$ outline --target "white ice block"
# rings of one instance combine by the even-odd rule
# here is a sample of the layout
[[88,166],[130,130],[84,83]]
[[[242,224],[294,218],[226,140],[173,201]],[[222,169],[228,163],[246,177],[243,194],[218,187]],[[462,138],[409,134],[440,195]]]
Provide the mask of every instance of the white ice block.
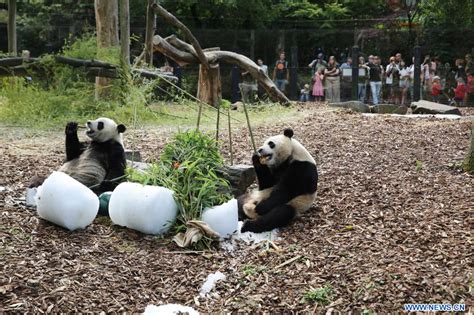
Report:
[[99,199],[89,188],[84,185],[63,172],[53,172],[44,182],[39,188],[35,197],[38,215],[44,219],[71,230],[81,229],[92,223],[98,212],[99,204]]
[[177,204],[174,200],[172,191],[163,187],[143,185],[136,183],[124,182],[117,186],[110,197],[109,208],[109,214],[112,221],[115,224],[137,230],[146,234],[163,234],[167,232],[175,220],[178,212]]
[[238,208],[237,199],[231,199],[231,200],[221,205],[210,208],[205,209],[202,214],[202,221],[206,222],[209,226],[223,238],[224,238],[234,233],[238,228]]

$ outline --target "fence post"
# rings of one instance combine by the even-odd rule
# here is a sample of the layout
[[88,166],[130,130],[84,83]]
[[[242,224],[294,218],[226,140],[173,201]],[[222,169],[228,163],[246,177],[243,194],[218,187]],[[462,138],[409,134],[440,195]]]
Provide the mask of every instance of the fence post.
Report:
[[298,99],[298,76],[297,72],[298,66],[298,50],[297,46],[292,46],[291,49],[291,56],[290,77],[290,96],[292,100]]
[[240,72],[238,67],[234,65],[233,67],[232,65],[231,76],[231,102],[234,103],[240,100],[239,91]]
[[414,63],[414,73],[413,94],[413,101],[418,101],[420,100],[421,80],[421,67],[420,69],[421,61],[421,50],[420,46],[415,46],[414,49],[414,54],[415,58]]
[[359,64],[358,60],[359,56],[359,47],[356,45],[352,47],[352,100],[357,101],[358,99],[358,88],[359,70],[358,66]]

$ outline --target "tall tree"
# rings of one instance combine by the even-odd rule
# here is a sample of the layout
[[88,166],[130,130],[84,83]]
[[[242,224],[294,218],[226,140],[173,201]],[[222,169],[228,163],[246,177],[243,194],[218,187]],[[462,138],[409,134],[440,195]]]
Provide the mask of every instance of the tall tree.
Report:
[[125,65],[130,65],[130,17],[129,4],[129,0],[120,0],[120,31],[121,53],[122,59]]
[[16,21],[16,0],[9,0],[8,3],[8,52],[14,55],[17,55],[17,42]]
[[[118,5],[117,0],[95,0],[95,11],[97,35],[98,52],[105,49],[119,45],[118,20]],[[100,77],[96,77],[96,98],[105,97],[109,94],[110,79]]]
[[155,30],[156,20],[156,15],[152,7],[154,0],[148,0],[146,21],[145,47],[145,63],[150,64],[148,65],[153,66],[153,38]]

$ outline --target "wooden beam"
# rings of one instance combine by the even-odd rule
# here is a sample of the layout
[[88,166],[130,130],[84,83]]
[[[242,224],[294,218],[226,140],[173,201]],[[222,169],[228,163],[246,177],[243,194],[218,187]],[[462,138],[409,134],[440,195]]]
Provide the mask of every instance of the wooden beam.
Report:
[[120,31],[120,35],[121,53],[122,59],[125,65],[130,66],[130,29],[129,6],[129,0],[120,0],[119,7],[120,21],[119,25]]
[[16,13],[17,9],[16,0],[8,0],[8,23],[7,27],[8,31],[8,52],[16,57],[17,53],[17,42],[16,21]]

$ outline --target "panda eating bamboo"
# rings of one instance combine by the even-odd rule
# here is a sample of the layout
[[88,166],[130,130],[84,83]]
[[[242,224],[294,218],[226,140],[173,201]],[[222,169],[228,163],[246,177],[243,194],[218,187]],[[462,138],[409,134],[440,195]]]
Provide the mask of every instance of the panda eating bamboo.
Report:
[[278,135],[268,138],[253,156],[252,160],[257,177],[259,189],[239,197],[239,219],[248,219],[244,223],[240,232],[263,232],[288,225],[294,218],[311,207],[315,199],[318,179],[318,175],[315,161],[303,145],[293,138],[293,129],[285,129],[283,135]]
[[[57,170],[65,173],[91,189],[97,194],[108,191],[112,191],[118,184],[125,174],[126,162],[122,134],[127,128],[122,124],[118,124],[110,118],[99,118],[86,123],[86,135],[92,141],[88,142],[80,142],[77,135],[78,127],[78,123],[74,122],[69,122],[66,126],[65,130],[66,140],[66,162]],[[35,178],[29,187],[36,187],[42,184],[45,178]]]

